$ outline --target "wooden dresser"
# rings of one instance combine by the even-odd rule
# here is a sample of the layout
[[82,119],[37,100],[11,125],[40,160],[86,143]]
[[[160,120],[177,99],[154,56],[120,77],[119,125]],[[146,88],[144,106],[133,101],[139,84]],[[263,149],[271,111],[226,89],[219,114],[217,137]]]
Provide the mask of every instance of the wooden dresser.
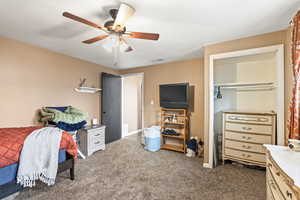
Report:
[[95,152],[99,150],[105,150],[105,126],[88,126],[78,131],[79,141],[79,145],[80,149],[85,156],[89,156]]
[[267,157],[266,155],[267,163],[266,182],[267,196],[267,200],[300,200],[300,152],[293,152],[287,147],[271,145],[264,145],[267,149]]
[[263,148],[263,144],[276,144],[276,113],[240,112],[235,112],[223,112],[223,141],[222,148],[223,162],[230,160],[240,162],[244,164],[261,166],[265,167],[266,162],[265,155],[265,149]]

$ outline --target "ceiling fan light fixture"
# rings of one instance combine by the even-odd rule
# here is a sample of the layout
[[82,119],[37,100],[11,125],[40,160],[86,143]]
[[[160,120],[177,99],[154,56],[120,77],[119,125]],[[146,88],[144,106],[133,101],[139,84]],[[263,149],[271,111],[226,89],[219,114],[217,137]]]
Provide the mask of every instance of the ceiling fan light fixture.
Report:
[[108,39],[105,40],[102,44],[102,46],[106,51],[111,53],[113,48],[113,42],[111,38],[111,34],[110,36],[109,34]]
[[123,28],[125,23],[129,18],[130,17],[135,13],[135,9],[129,5],[124,3],[122,3],[119,8],[118,13],[113,26],[113,29],[116,29],[119,25],[119,28]]

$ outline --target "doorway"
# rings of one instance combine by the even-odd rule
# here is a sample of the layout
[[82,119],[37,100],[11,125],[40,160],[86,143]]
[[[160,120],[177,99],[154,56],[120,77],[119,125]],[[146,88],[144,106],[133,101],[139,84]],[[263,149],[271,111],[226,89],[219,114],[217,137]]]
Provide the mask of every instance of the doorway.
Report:
[[121,96],[122,88],[122,81],[121,76],[106,73],[102,73],[102,77],[101,80],[102,84],[101,107],[101,124],[105,125],[106,126],[105,137],[105,143],[110,143],[117,140],[121,139],[122,135],[121,132],[122,123],[121,112],[122,100]]
[[142,73],[138,73],[136,74],[130,74],[122,75],[122,138],[128,136],[139,133],[141,133],[144,128],[143,117],[144,119],[143,112],[143,103],[144,89],[143,91],[144,85],[143,87],[144,81],[144,74]]

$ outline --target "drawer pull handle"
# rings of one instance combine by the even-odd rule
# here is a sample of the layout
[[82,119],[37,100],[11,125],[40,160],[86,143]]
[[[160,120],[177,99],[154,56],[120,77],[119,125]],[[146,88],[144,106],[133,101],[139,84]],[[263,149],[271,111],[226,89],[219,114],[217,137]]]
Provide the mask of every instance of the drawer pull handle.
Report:
[[270,163],[268,163],[269,168],[270,167],[272,167],[274,166]]
[[292,198],[292,193],[288,191],[286,191],[287,198],[288,196],[291,200]]
[[243,157],[247,157],[248,158],[252,156],[250,155],[242,154]]
[[242,127],[243,130],[248,130],[248,131],[253,129],[250,127]]
[[277,189],[273,181],[271,179],[269,182],[273,189],[277,190]]
[[247,139],[248,140],[252,139],[252,137],[250,137],[242,136],[243,139]]
[[243,145],[242,147],[248,149],[250,149],[252,147],[250,146]]
[[94,144],[99,144],[101,142],[97,141],[99,142],[95,142]]

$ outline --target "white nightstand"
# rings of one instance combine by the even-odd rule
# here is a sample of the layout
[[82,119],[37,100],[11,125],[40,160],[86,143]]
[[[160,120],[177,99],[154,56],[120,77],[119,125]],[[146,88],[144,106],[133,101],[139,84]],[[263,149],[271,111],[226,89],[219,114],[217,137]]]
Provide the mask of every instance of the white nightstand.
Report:
[[79,137],[79,145],[80,149],[85,156],[89,156],[93,154],[95,152],[99,150],[105,150],[105,126],[101,125],[97,126],[88,126],[78,131],[78,133],[77,137]]

